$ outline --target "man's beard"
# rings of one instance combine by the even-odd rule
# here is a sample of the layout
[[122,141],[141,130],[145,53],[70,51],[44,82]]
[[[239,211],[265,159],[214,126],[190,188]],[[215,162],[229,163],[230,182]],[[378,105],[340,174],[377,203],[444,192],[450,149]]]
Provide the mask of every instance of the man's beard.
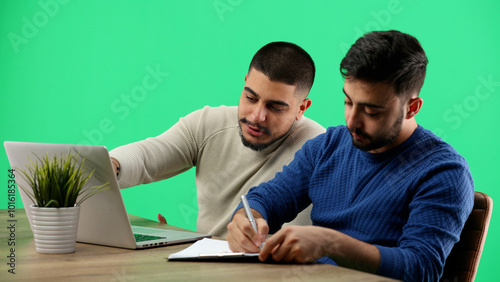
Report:
[[399,117],[391,127],[388,132],[385,132],[375,137],[368,135],[368,134],[357,129],[353,131],[353,130],[349,129],[349,131],[354,133],[359,136],[367,138],[370,141],[366,144],[358,143],[351,134],[353,145],[358,148],[364,151],[370,151],[378,149],[390,144],[396,140],[400,133],[402,129],[402,124],[404,117],[404,112],[402,111]]
[[270,130],[266,127],[260,126],[260,125],[249,122],[246,118],[241,118],[239,121],[239,134],[241,138],[243,145],[255,151],[261,151],[267,148],[271,145],[285,136],[288,135],[291,130],[292,130],[293,126],[284,134],[266,143],[253,143],[245,139],[242,132],[242,128],[241,123],[247,124],[251,126],[256,127],[260,130],[264,131],[264,133],[271,137],[271,133]]

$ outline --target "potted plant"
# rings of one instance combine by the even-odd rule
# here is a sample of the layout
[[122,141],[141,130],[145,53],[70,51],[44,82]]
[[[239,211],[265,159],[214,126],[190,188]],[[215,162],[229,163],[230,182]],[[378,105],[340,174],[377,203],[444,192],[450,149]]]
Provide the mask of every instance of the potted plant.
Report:
[[30,188],[20,186],[35,204],[30,206],[34,238],[36,251],[42,253],[72,253],[75,249],[79,214],[81,203],[98,192],[108,189],[107,183],[99,186],[86,187],[94,171],[88,173],[84,168],[84,157],[79,164],[79,153],[75,159],[73,153],[58,156],[54,155],[51,159],[47,153],[44,158],[36,156],[37,162],[30,161],[25,170],[20,169],[21,175],[27,182]]

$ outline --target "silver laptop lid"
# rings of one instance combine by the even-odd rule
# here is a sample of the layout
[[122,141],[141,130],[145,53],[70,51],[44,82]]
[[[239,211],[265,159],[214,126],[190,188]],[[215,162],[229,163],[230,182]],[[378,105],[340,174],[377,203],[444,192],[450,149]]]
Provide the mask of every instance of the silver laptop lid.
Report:
[[[102,185],[106,183],[111,187],[107,190],[103,191],[89,198],[81,204],[77,238],[79,242],[133,249],[196,241],[202,238],[210,238],[210,235],[186,231],[169,230],[149,228],[132,227],[129,220],[111,162],[107,148],[103,146],[21,142],[6,141],[4,144],[11,167],[16,170],[25,169],[31,160],[36,161],[37,156],[41,157],[47,154],[50,158],[55,155],[65,155],[71,151],[75,156],[80,154],[79,165],[84,158],[84,168],[89,172],[94,171],[92,178],[87,182],[88,187]],[[143,234],[165,237],[164,239],[151,240],[137,243],[134,236],[133,228],[136,228]],[[34,204],[22,189],[18,189],[25,209]],[[18,170],[15,172],[17,184],[30,189]],[[26,209],[31,226],[32,219],[28,209]]]
[[[134,249],[136,245],[132,230],[114,173],[107,148],[103,146],[39,143],[6,141],[4,144],[11,167],[16,170],[15,175],[17,184],[30,189],[18,170],[26,168],[29,163],[29,159],[36,161],[36,156],[49,156],[65,154],[72,151],[76,156],[79,152],[81,159],[85,157],[84,168],[89,172],[95,169],[92,179],[87,184],[91,186],[107,183],[111,188],[91,197],[81,204],[78,229],[77,242],[88,243]],[[32,220],[28,207],[34,204],[22,189],[18,189],[31,225]],[[110,237],[109,232],[115,235]]]

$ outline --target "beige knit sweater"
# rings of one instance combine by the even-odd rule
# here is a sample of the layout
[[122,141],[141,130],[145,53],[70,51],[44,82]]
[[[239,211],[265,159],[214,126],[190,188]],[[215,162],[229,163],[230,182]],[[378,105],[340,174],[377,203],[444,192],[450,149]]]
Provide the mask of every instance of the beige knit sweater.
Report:
[[[290,134],[262,151],[253,151],[242,144],[239,133],[237,107],[220,106],[215,108],[207,106],[180,119],[175,125],[159,136],[119,147],[111,151],[110,155],[118,160],[121,165],[119,184],[121,188],[129,187],[161,180],[177,175],[195,166],[198,207],[197,231],[225,238],[227,231],[226,226],[240,200],[240,196],[247,193],[250,188],[270,179],[293,159],[294,154],[308,140],[326,131],[322,126],[304,116],[296,122]],[[310,207],[289,224],[310,225]]]

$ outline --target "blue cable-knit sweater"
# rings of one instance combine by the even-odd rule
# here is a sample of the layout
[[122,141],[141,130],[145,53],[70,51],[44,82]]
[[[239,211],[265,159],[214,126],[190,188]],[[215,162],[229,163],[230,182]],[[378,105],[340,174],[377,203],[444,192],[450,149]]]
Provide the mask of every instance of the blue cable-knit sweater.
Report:
[[[327,132],[307,142],[296,154],[294,160],[271,180],[251,189],[247,197],[251,207],[260,212],[269,223],[271,231],[275,231],[285,222],[292,220],[296,214],[313,202],[311,217],[314,225],[332,228],[365,242],[373,244],[380,250],[381,259],[378,274],[408,281],[437,281],[441,275],[446,258],[459,238],[462,228],[472,209],[474,193],[473,182],[467,163],[453,148],[431,132],[419,126],[409,139],[400,145],[386,152],[374,154],[362,151],[353,146],[350,134],[345,126],[329,127]],[[325,257],[318,261],[335,264],[332,259]]]

